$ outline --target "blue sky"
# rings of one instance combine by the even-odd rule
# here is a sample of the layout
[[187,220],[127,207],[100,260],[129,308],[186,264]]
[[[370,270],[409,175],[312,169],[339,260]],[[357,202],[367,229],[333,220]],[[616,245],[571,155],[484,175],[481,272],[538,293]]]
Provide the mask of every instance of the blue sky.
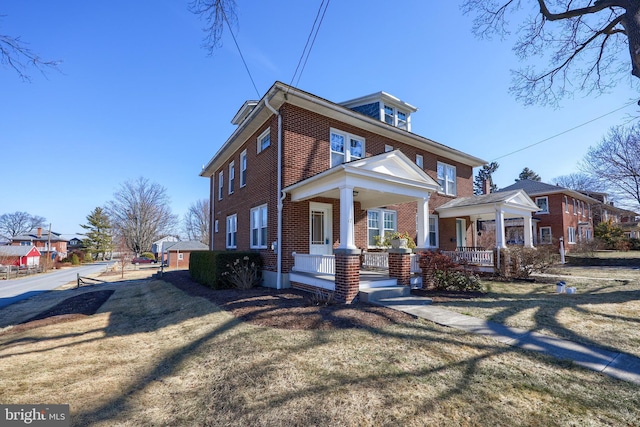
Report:
[[[40,73],[31,69],[32,83],[23,83],[11,69],[0,69],[0,144],[4,182],[0,213],[24,211],[45,217],[55,231],[70,235],[79,232],[93,208],[107,204],[122,182],[142,176],[167,188],[173,212],[182,217],[193,202],[208,196],[208,180],[198,176],[202,165],[207,163],[235,127],[229,122],[246,99],[258,99],[277,80],[290,83],[321,1],[260,1],[238,0],[238,26],[233,30],[260,94],[254,90],[231,36],[225,31],[223,46],[210,57],[202,46],[204,22],[187,10],[187,0],[115,0],[111,2],[4,0],[0,6],[0,34],[19,36],[43,58],[63,60],[59,72]],[[490,161],[594,119],[639,98],[626,79],[612,92],[598,97],[579,94],[556,109],[521,106],[508,92],[511,70],[519,65],[509,40],[479,40],[472,35],[470,18],[462,15],[457,2],[408,1],[390,8],[388,1],[332,1],[329,6],[306,66],[297,87],[337,103],[382,90],[420,108],[412,117],[413,132]],[[636,104],[529,149],[499,159],[500,167],[494,178],[499,187],[509,186],[525,166],[535,170],[545,182],[574,171],[590,145],[598,143],[611,126],[624,123],[630,115],[638,115]]]

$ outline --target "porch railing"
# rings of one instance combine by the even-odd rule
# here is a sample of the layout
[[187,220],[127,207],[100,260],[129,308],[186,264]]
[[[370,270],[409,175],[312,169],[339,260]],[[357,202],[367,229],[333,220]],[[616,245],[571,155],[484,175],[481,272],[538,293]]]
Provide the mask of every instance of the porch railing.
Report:
[[362,267],[367,268],[388,269],[388,252],[363,252],[363,260]]
[[421,273],[421,269],[419,265],[419,255],[415,254],[411,254],[410,256],[411,260],[411,273]]
[[333,255],[300,254],[293,252],[294,262],[293,271],[335,275],[335,256]]
[[486,266],[493,266],[494,264],[493,251],[442,251],[443,254],[449,256],[453,261],[458,262],[462,262],[475,265]]

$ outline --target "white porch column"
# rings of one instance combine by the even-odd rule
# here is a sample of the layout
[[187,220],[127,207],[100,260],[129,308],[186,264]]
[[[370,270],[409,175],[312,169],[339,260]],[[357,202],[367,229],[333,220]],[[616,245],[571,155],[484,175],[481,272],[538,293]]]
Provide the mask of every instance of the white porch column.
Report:
[[496,207],[496,247],[501,248],[506,248],[506,243],[504,219],[504,213],[500,207]]
[[428,203],[429,199],[429,195],[428,195],[422,199],[417,199],[417,237],[416,246],[419,248],[425,248],[429,247],[429,205]]
[[528,215],[524,216],[524,247],[531,248],[533,247],[532,228],[532,220],[531,215]]
[[353,186],[342,186],[340,189],[340,243],[337,249],[358,249],[355,245],[354,230],[354,211],[353,190]]

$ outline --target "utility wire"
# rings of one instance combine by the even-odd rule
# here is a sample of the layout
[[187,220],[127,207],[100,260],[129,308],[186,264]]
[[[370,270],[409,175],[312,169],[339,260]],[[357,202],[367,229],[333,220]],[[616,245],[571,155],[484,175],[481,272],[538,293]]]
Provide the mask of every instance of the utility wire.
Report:
[[225,13],[223,8],[221,9],[223,17],[225,21],[233,39],[241,58],[247,72],[254,88],[258,97],[259,98],[260,98],[260,94],[257,88],[250,71],[242,53],[235,36],[232,30]]
[[540,144],[567,133],[584,126],[602,118],[609,115],[621,110],[627,107],[632,104],[636,103],[636,101],[632,101],[619,108],[602,115],[569,129],[537,142],[526,146],[517,150],[493,159],[492,162],[517,153],[525,150],[532,147]]
[[[324,18],[327,9],[329,4],[330,0],[327,0],[325,5],[325,0],[322,0],[317,13],[302,53],[294,73],[290,82],[289,86],[291,86],[297,74],[299,75],[296,81],[296,86],[297,86],[305,67],[311,51],[315,42],[317,35]],[[320,18],[319,24],[318,22],[318,18]],[[298,70],[301,72],[298,74]],[[305,51],[306,53],[306,59],[305,56]],[[309,48],[307,52],[307,47]]]

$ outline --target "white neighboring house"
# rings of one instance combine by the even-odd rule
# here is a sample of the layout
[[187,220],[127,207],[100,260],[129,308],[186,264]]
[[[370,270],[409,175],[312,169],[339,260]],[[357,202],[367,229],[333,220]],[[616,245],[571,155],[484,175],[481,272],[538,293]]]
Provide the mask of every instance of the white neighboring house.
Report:
[[179,241],[178,237],[172,236],[166,236],[152,243],[152,251],[158,261],[164,261],[164,257],[162,256],[163,250],[163,243],[174,243]]

